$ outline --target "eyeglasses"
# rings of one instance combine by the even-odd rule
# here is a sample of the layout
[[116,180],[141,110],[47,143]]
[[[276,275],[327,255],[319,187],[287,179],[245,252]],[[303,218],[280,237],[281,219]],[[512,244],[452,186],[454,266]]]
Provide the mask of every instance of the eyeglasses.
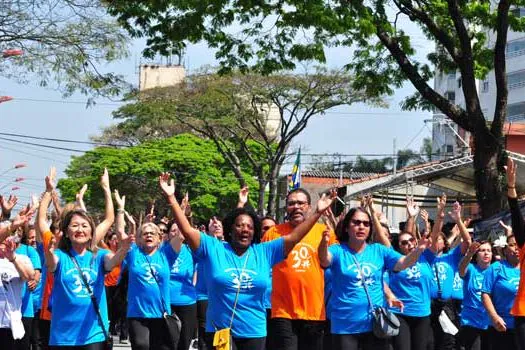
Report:
[[362,223],[364,227],[369,227],[370,225],[370,221],[364,220],[359,220],[351,219],[350,221],[353,225],[358,226],[360,226]]
[[400,245],[405,246],[409,244],[409,243],[413,243],[415,242],[415,238],[413,237],[410,238],[406,240],[399,241]]
[[168,229],[166,228],[162,229],[159,230],[163,233],[168,233]]
[[285,204],[289,207],[293,207],[297,205],[299,206],[303,206],[309,203],[306,201],[289,201]]
[[145,236],[151,235],[154,236],[158,234],[152,231],[145,231],[147,232],[143,232],[142,235],[142,236],[146,237]]

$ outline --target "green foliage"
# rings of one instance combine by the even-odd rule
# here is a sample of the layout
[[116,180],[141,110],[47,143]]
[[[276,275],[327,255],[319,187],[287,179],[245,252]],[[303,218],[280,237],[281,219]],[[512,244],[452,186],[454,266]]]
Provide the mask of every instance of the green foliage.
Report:
[[114,96],[129,88],[122,76],[112,73],[104,73],[101,69],[103,64],[116,61],[127,56],[127,47],[128,37],[115,21],[108,18],[105,9],[99,0],[31,0],[27,1],[3,1],[0,13],[0,50],[13,48],[22,49],[24,54],[19,57],[0,60],[0,76],[22,82],[33,80],[43,86],[54,85],[66,96],[79,91],[91,98],[98,96]]
[[[111,187],[119,190],[121,194],[126,195],[126,207],[130,212],[135,213],[146,210],[147,205],[153,200],[158,200],[157,205],[162,215],[169,211],[161,197],[158,181],[158,175],[165,171],[171,172],[175,178],[177,195],[180,199],[188,191],[194,215],[199,222],[204,222],[213,215],[221,216],[234,207],[237,201],[237,195],[239,188],[237,179],[233,176],[227,165],[213,143],[188,134],[183,134],[171,138],[143,143],[137,146],[121,149],[100,147],[74,158],[66,170],[67,178],[59,181],[58,186],[64,199],[68,201],[75,201],[75,195],[84,183],[89,185],[85,203],[94,211],[99,210],[104,207],[104,198],[98,182],[104,168],[109,170]],[[257,182],[253,180],[248,168],[244,174],[250,187],[253,191],[251,195],[252,200],[256,199]]]

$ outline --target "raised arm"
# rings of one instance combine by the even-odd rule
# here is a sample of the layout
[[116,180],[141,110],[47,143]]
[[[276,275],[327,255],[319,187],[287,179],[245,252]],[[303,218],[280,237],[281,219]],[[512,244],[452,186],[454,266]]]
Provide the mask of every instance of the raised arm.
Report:
[[374,236],[374,241],[389,247],[392,246],[388,236],[387,231],[381,224],[379,218],[377,214],[382,214],[376,212],[374,206],[373,199],[372,195],[366,195],[365,198],[365,204],[369,211],[372,221]]
[[405,232],[411,234],[414,238],[418,239],[416,231],[416,225],[417,217],[420,211],[420,210],[419,206],[415,203],[412,197],[407,197],[406,203],[407,215],[407,219],[405,227]]
[[10,195],[8,200],[7,200],[2,196],[0,194],[0,202],[2,213],[2,220],[7,220],[10,218],[12,210],[18,201],[18,198],[14,195]]
[[249,190],[248,186],[245,186],[241,188],[238,195],[238,202],[236,207],[239,208],[244,208],[244,207],[248,202]]
[[87,212],[87,209],[84,202],[84,197],[86,190],[87,192],[88,185],[86,184],[84,184],[80,190],[76,195],[76,205],[83,210]]
[[[421,209],[420,212],[420,216],[425,226],[425,228],[424,230],[426,235],[428,235],[431,231],[431,226],[430,224],[428,212],[424,209]],[[419,236],[418,239],[420,238]]]
[[57,244],[57,240],[54,234],[51,238],[46,250],[44,251],[45,259],[46,266],[49,272],[54,273],[56,269],[58,262],[58,258],[54,252]]
[[437,243],[439,234],[442,230],[445,213],[446,200],[447,198],[445,193],[441,197],[437,197],[437,213],[431,234],[432,241],[432,245],[431,249],[435,254],[437,251]]
[[317,208],[314,213],[306,218],[305,221],[300,224],[293,229],[291,233],[283,237],[284,241],[285,256],[289,255],[288,254],[299,241],[306,235],[332,203],[337,196],[337,190],[331,190],[329,195],[325,194],[322,195],[317,204]]
[[458,271],[460,278],[464,278],[469,264],[479,248],[481,244],[478,242],[473,242],[468,248],[467,252],[463,258],[461,260],[459,264]]
[[200,245],[200,232],[194,228],[189,222],[180,206],[175,197],[175,187],[174,180],[170,178],[169,173],[164,173],[159,176],[159,183],[162,191],[167,201],[171,208],[176,222],[183,235],[187,241],[189,246],[192,250],[196,250]]
[[113,224],[115,219],[112,196],[110,188],[109,175],[107,170],[105,167],[100,183],[104,193],[105,201],[105,217],[103,221],[97,226],[95,232],[94,243],[95,245],[104,238],[106,234],[109,230]]
[[325,268],[329,267],[332,263],[332,256],[328,249],[329,244],[330,240],[330,230],[327,228],[323,233],[321,241],[318,248],[318,254],[320,261],[320,263],[321,267]]
[[515,236],[518,247],[522,247],[525,243],[525,223],[518,204],[516,188],[516,178],[517,166],[512,159],[508,156],[506,169],[507,181],[507,193],[511,216],[512,230]]
[[452,211],[449,212],[449,216],[454,220],[459,230],[461,238],[462,243],[463,241],[462,250],[463,255],[472,242],[472,239],[462,218],[462,207],[459,202],[456,201],[453,205]]
[[22,259],[17,258],[18,254],[15,253],[16,247],[16,243],[11,239],[5,241],[5,245],[1,248],[3,255],[8,261],[12,263],[22,279],[26,281],[33,280],[35,272],[31,264],[27,264],[22,261]]

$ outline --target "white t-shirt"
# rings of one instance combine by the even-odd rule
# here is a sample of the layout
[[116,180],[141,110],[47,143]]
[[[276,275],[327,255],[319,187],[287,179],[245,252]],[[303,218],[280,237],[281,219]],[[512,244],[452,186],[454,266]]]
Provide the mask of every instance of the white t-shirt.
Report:
[[[0,258],[0,328],[11,328],[10,323],[10,313],[14,311],[21,311],[22,297],[22,289],[25,282],[21,278],[13,263],[9,262],[6,258]],[[31,262],[27,256],[17,254],[16,258],[21,264],[32,266]]]

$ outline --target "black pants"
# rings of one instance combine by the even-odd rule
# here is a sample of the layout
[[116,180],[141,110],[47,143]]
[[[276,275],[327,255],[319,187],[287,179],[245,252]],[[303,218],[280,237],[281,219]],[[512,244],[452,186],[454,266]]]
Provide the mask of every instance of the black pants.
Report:
[[389,343],[388,339],[383,339],[375,337],[371,331],[366,333],[358,334],[332,334],[332,349],[337,350],[389,350]]
[[517,349],[520,350],[525,350],[525,317],[519,316],[520,317],[515,317],[515,331],[517,342]]
[[208,349],[206,344],[205,337],[206,318],[206,314],[207,310],[208,300],[198,300],[197,303],[197,311],[198,333],[198,350],[206,350]]
[[507,349],[518,349],[518,344],[515,329],[508,329],[504,332],[498,332],[494,327],[489,327],[488,330],[490,346],[490,349],[498,350]]
[[274,349],[279,350],[323,350],[324,331],[325,321],[294,320],[282,318],[271,318],[271,330],[273,334],[267,335],[272,338]]
[[176,314],[179,318],[181,322],[181,332],[177,349],[180,350],[188,350],[192,340],[194,339],[197,331],[197,307],[196,303],[191,305],[185,305],[181,306],[171,305],[172,314]]
[[51,346],[50,349],[65,350],[104,350],[105,348],[105,342],[96,342],[98,343],[93,343],[81,346]]
[[40,319],[39,324],[39,330],[40,335],[39,342],[40,348],[45,350],[49,349],[50,328],[51,321],[48,320]]
[[175,350],[175,344],[172,343],[169,335],[165,321],[163,318],[128,318],[131,346],[133,350],[147,350],[151,349],[170,350]]
[[33,318],[26,317],[22,317],[22,322],[24,327],[25,333],[23,338],[21,339],[15,340],[15,349],[20,350],[29,350],[31,346],[31,336],[32,330]]
[[397,314],[400,324],[399,335],[393,338],[393,346],[395,350],[426,350],[428,340],[428,336],[431,330],[430,325],[430,317],[414,317]]
[[326,350],[331,350],[332,348],[332,341],[331,326],[331,322],[328,318],[325,323],[324,337],[323,342],[323,349]]
[[[232,347],[233,350],[265,350],[266,337],[256,338],[235,338],[234,336]],[[213,338],[215,333],[211,332],[207,332],[205,335],[206,344],[209,349],[213,349]]]
[[40,345],[40,310],[36,311],[35,311],[33,319],[31,328],[32,330],[30,338],[31,346],[32,350],[40,350],[42,349]]
[[434,344],[433,349],[438,350],[460,350],[459,334],[455,336],[444,332],[439,322],[439,316],[442,310],[444,310],[452,322],[458,329],[460,328],[459,317],[459,313],[461,306],[461,301],[451,299],[444,301],[432,300],[431,309],[431,324]]
[[466,350],[490,350],[490,338],[487,330],[477,328],[468,326],[462,326],[459,333],[459,339],[462,346]]
[[15,350],[15,341],[12,335],[12,332],[10,328],[0,328],[0,340],[1,348],[4,350]]

